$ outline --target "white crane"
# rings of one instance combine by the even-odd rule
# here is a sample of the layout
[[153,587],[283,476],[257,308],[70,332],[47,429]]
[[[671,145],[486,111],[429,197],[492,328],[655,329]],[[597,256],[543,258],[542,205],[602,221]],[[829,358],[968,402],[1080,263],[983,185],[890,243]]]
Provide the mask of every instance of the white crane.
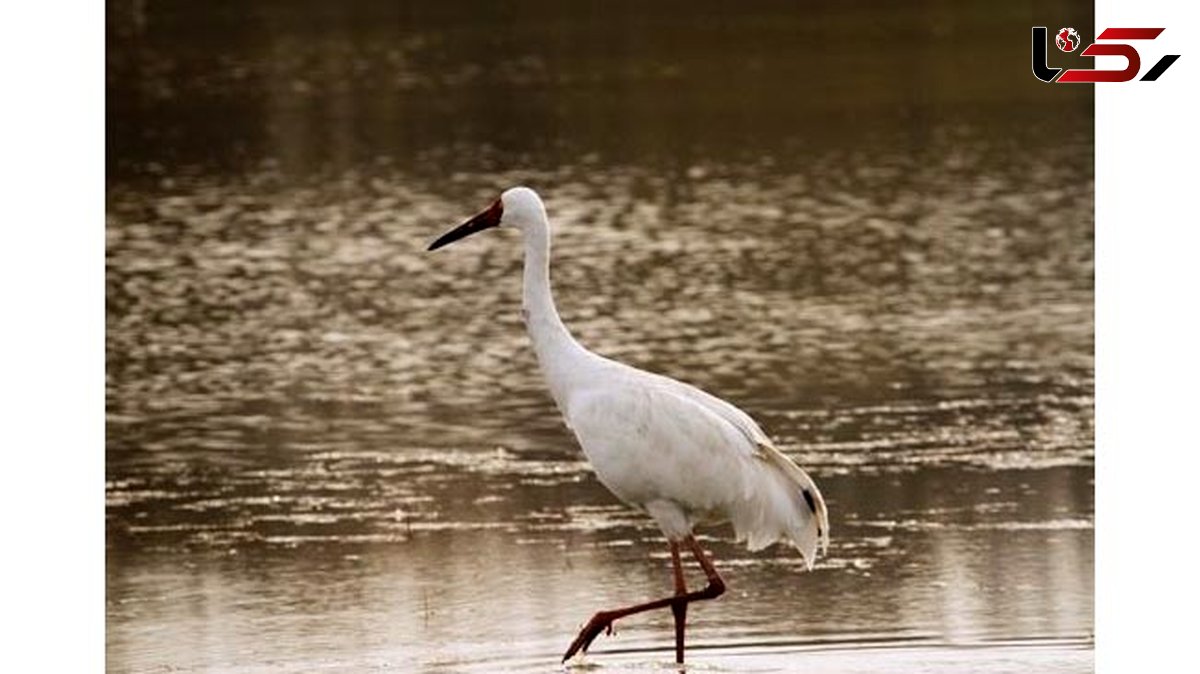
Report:
[[[676,594],[652,602],[595,613],[566,651],[563,661],[586,649],[601,631],[611,632],[614,621],[636,613],[670,607],[675,620],[676,662],[683,663],[686,612],[689,602],[716,598],[724,592],[725,583],[693,535],[695,524],[731,521],[737,538],[754,551],[780,541],[794,545],[811,571],[818,549],[827,549],[829,529],[826,506],[818,488],[806,472],[784,455],[746,413],[726,402],[688,384],[622,364],[589,351],[574,339],[556,312],[549,279],[550,229],[544,205],[534,190],[516,186],[506,191],[488,208],[430,244],[431,251],[490,227],[512,227],[522,232],[525,246],[522,313],[546,382],[567,426],[573,431],[600,481],[622,501],[651,515],[669,541]],[[687,591],[680,561],[680,545],[687,545],[709,580],[704,590]]]

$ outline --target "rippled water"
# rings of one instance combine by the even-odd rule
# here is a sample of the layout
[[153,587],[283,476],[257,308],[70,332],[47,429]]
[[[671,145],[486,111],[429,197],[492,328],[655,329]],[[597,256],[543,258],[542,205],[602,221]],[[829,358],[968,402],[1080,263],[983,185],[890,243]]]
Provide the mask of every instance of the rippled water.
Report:
[[[797,14],[784,6],[743,13],[623,6],[612,24],[586,8],[537,3],[406,8],[370,1],[335,10],[322,3],[114,4],[110,6],[107,257],[107,640],[110,671],[549,671],[590,613],[669,591],[669,558],[656,528],[599,486],[544,391],[518,314],[520,250],[512,232],[488,232],[432,256],[424,246],[514,183],[540,189],[556,229],[554,279],[560,309],[578,339],[599,352],[697,384],[747,409],[818,481],[829,502],[833,545],[811,574],[785,549],[748,554],[721,528],[704,532],[732,591],[688,613],[691,671],[1090,671],[1093,585],[1092,150],[1090,93],[1051,94],[1027,73],[1029,10],[974,11],[932,6],[910,16],[871,6]],[[656,671],[672,660],[669,614],[631,618],[596,643],[588,664],[610,671]],[[936,59],[950,45],[963,61]]]

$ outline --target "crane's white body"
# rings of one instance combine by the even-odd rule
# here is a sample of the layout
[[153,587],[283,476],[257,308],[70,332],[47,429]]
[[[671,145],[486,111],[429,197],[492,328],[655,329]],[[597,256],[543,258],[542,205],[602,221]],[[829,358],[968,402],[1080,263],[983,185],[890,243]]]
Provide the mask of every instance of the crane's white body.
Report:
[[752,551],[782,540],[796,546],[811,569],[818,549],[828,546],[827,508],[815,483],[799,466],[777,449],[758,425],[742,410],[691,385],[622,364],[584,349],[569,333],[555,308],[549,280],[550,230],[544,207],[535,191],[515,187],[503,193],[503,226],[515,226],[523,232],[525,251],[522,312],[544,377],[568,427],[572,430],[601,482],[624,502],[647,511],[670,540],[679,541],[689,535],[697,523],[731,521],[739,541],[744,540]]

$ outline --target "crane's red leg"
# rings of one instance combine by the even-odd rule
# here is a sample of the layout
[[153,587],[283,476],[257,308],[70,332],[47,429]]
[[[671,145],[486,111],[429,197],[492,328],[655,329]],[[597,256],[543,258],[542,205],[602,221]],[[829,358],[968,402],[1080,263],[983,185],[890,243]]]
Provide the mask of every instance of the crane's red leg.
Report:
[[[684,660],[684,641],[686,622],[687,602],[681,600],[670,604],[674,618],[676,663],[683,664]],[[686,581],[683,573],[678,544],[676,541],[670,541],[675,589],[675,597],[681,597],[687,594]]]
[[[593,640],[603,631],[611,634],[613,621],[635,614],[668,607],[683,605],[686,612],[686,605],[693,601],[715,599],[725,592],[725,585],[717,570],[693,536],[689,535],[685,540],[699,564],[704,571],[708,580],[706,587],[698,591],[687,592],[624,608],[596,613],[583,628],[572,643],[563,658],[564,662],[580,651],[585,652]],[[682,655],[682,615],[677,614],[676,632],[677,636],[677,659],[681,661]],[[677,579],[682,579],[680,566]],[[677,591],[681,585],[677,581]],[[674,545],[673,550],[678,551]]]
[[712,598],[718,596],[724,592],[725,588],[724,582],[715,567],[698,542],[691,534],[684,540],[686,540],[694,556],[706,575],[708,582],[706,589],[715,588],[715,593]]

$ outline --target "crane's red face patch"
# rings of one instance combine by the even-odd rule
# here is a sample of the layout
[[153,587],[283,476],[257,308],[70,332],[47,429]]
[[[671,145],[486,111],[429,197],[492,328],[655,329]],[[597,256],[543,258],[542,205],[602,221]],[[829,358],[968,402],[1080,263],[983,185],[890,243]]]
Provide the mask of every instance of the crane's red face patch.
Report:
[[486,218],[490,222],[489,227],[494,226],[499,226],[503,213],[503,205],[501,199],[496,199],[489,208],[476,217]]

